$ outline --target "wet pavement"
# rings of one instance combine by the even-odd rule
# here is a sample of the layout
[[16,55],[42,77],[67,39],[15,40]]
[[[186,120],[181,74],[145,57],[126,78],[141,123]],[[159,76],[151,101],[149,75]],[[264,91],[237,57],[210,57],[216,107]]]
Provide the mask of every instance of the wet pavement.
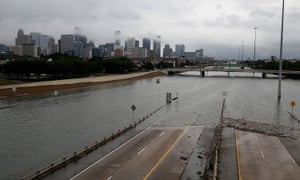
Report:
[[[73,179],[168,179],[197,180],[211,179],[213,176],[212,170],[215,148],[215,128],[211,127],[192,126],[190,127],[154,128],[146,130],[140,137],[134,138],[132,140],[98,161],[91,166],[72,178]],[[233,180],[237,179],[250,180],[271,180],[299,179],[300,175],[300,140],[296,138],[284,136],[285,137],[276,136],[260,133],[247,131],[246,126],[243,126],[244,130],[240,130],[230,127],[223,127],[220,146],[217,178],[221,180]],[[275,126],[261,125],[270,132],[275,133],[279,128]],[[260,125],[247,122],[251,125],[250,129]],[[296,132],[289,132],[286,129],[287,134],[294,136]]]
[[186,161],[190,156],[197,140],[204,127],[194,126],[193,127],[187,126],[188,127],[160,128],[151,128],[146,130],[122,145],[112,152],[102,158],[72,178],[73,180],[86,179],[179,179],[186,165]]
[[221,139],[219,168],[218,173],[218,178],[222,180],[242,179],[251,180],[253,179],[258,180],[264,180],[273,179],[271,180],[299,179],[300,175],[300,129],[295,127],[291,127],[261,123],[239,119],[224,118],[223,130]]
[[235,134],[237,141],[237,149],[238,169],[239,177],[240,179],[249,180],[255,179],[260,180],[281,180],[286,179],[293,180],[299,179],[300,173],[300,168],[293,158],[281,142],[278,137],[268,136],[261,134],[243,131],[236,130]]

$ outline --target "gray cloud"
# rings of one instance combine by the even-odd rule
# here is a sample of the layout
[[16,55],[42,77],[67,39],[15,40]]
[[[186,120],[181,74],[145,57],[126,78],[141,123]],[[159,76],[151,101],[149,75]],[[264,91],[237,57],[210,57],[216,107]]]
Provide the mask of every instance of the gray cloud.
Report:
[[259,8],[255,10],[251,13],[252,18],[253,17],[262,17],[271,18],[275,18],[273,17],[277,15],[277,14],[275,9],[271,10],[267,10]]
[[[173,46],[177,43],[184,43],[187,49],[191,50],[201,48],[210,49],[210,55],[216,56],[222,58],[229,56],[236,57],[238,47],[243,39],[250,53],[253,41],[253,27],[258,27],[258,41],[260,48],[260,54],[266,55],[271,54],[276,54],[279,40],[281,4],[281,0],[226,0],[226,4],[223,0],[208,1],[202,0],[188,0],[184,1],[174,0],[154,0],[150,1],[140,0],[129,0],[125,1],[121,0],[53,0],[49,1],[31,0],[0,0],[0,25],[1,29],[0,38],[0,43],[13,44],[18,28],[22,27],[26,33],[35,32],[39,32],[54,36],[57,40],[61,34],[72,33],[75,26],[81,27],[83,32],[90,39],[94,40],[96,44],[108,42],[112,42],[114,38],[114,30],[121,30],[124,38],[131,36],[141,39],[146,36],[153,37],[157,35],[161,35],[163,44],[168,43]],[[298,36],[300,29],[298,23],[300,16],[300,5],[298,0],[288,0],[286,6],[285,43],[286,51],[285,55],[290,56],[294,55],[300,58],[298,47],[299,47],[300,37]]]
[[224,14],[220,14],[215,20],[211,21],[204,21],[204,25],[214,27],[222,27],[235,28],[241,26],[243,22],[240,16],[234,14],[230,14],[226,15]]
[[220,4],[219,4],[215,7],[219,10],[223,9],[222,8],[222,5]]
[[124,10],[123,10],[119,12],[109,11],[109,15],[117,20],[128,20],[137,21],[141,19],[141,15],[138,13],[134,11]]

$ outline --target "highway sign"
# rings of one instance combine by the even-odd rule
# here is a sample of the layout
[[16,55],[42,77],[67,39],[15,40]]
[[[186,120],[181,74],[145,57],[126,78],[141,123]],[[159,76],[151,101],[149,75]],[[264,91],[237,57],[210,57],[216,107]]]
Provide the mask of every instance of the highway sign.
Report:
[[292,109],[292,113],[293,115],[293,110],[296,105],[296,102],[295,101],[291,101],[290,104],[290,105]]
[[131,110],[134,111],[136,110],[136,106],[134,104],[131,106]]
[[296,102],[295,101],[291,101],[290,104],[291,107],[295,107],[296,106]]

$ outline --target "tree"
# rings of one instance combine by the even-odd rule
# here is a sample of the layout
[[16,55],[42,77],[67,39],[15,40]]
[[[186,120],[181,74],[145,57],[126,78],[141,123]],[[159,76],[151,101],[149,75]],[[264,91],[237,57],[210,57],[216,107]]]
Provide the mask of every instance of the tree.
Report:
[[145,62],[147,63],[143,63],[142,68],[142,69],[147,70],[154,70],[154,65],[149,61]]

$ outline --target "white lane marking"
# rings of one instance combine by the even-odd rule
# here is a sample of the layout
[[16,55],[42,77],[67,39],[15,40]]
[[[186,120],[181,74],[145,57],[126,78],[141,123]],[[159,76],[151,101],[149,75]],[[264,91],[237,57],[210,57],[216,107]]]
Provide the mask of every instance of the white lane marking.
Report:
[[111,176],[106,179],[107,180],[113,179],[112,178],[112,176]]
[[263,151],[261,151],[262,156],[265,160],[265,157]]
[[130,139],[126,142],[109,153],[94,163],[89,166],[85,169],[80,172],[76,175],[69,179],[72,180],[73,180],[85,172],[89,169],[105,159],[106,158],[114,153],[132,141],[138,137],[143,134],[148,130],[152,127],[151,126],[149,127],[141,132],[142,133],[137,134],[137,135]]
[[165,131],[164,131],[161,133],[160,133],[159,137],[160,136],[164,135]]
[[139,155],[146,149],[144,148],[140,150],[137,154],[138,155]]

